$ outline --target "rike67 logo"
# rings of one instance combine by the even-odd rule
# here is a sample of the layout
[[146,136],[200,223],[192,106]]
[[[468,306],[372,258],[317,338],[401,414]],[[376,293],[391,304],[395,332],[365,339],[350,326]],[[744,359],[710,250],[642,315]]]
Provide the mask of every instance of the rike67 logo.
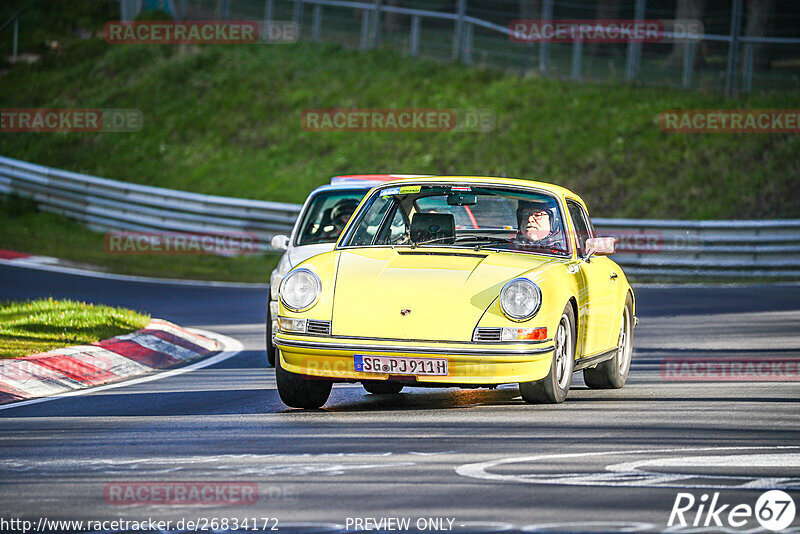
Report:
[[701,495],[698,500],[692,493],[677,493],[669,519],[668,527],[715,527],[732,529],[757,528],[756,522],[765,529],[775,532],[785,530],[793,523],[796,513],[794,499],[787,493],[780,490],[771,490],[763,493],[752,507],[745,503],[734,504],[721,500],[719,492]]

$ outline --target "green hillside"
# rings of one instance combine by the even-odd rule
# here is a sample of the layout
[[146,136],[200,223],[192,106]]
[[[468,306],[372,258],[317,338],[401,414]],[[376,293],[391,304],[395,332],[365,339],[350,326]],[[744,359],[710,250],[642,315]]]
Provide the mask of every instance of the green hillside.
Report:
[[[789,134],[670,134],[660,131],[657,117],[662,110],[697,108],[799,108],[800,94],[774,93],[728,102],[719,95],[613,85],[576,84],[402,57],[390,51],[356,52],[325,44],[209,46],[119,46],[94,39],[75,42],[59,53],[46,54],[38,64],[17,67],[0,79],[0,99],[4,107],[139,108],[144,114],[144,129],[135,133],[0,133],[0,154],[116,179],[207,193],[300,203],[310,189],[335,174],[380,172],[502,175],[558,182],[582,194],[596,217],[744,218],[798,217],[800,210],[796,189],[800,179],[800,136]],[[488,133],[421,132],[309,132],[301,128],[301,113],[308,108],[447,108],[491,110],[496,114],[496,128]]]

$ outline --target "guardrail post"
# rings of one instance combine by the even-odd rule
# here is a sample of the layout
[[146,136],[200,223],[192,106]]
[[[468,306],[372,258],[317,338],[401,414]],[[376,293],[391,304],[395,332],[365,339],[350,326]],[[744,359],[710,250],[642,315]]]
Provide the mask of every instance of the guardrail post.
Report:
[[750,93],[752,89],[753,74],[754,68],[754,54],[755,48],[754,44],[747,42],[744,47],[744,62],[743,69],[744,67],[743,92]]
[[463,55],[463,59],[465,64],[472,65],[473,34],[474,28],[473,24],[466,22],[464,32]]
[[411,56],[417,56],[419,52],[419,42],[421,21],[421,17],[418,15],[414,15],[411,19],[410,44],[410,52]]
[[298,32],[300,32],[302,21],[303,4],[303,0],[294,0],[293,21]]
[[[549,70],[550,54],[550,43],[542,41],[539,45],[539,69],[542,74],[546,74]],[[542,8],[542,13],[541,17],[542,21],[551,21],[553,16],[553,0],[544,0]]]
[[[641,62],[641,57],[642,43],[631,40],[628,45],[626,64],[626,82],[635,82],[638,78]],[[646,0],[636,0],[634,11],[634,19],[639,22],[644,20],[646,8]]]
[[128,22],[131,20],[130,15],[130,4],[131,0],[120,0],[120,17],[123,22]]
[[13,36],[13,49],[12,56],[13,60],[16,60],[18,55],[18,44],[19,22],[19,17],[14,21]]
[[312,26],[312,40],[317,43],[320,39],[321,28],[322,8],[322,4],[316,4],[313,9]]
[[742,14],[742,0],[732,0],[733,3],[732,8],[731,23],[729,41],[729,49],[725,90],[726,97],[730,98],[734,96],[736,91],[736,75],[738,64],[739,44]]
[[455,25],[453,46],[452,59],[457,62],[461,56],[464,36],[463,34],[464,30],[464,18],[466,14],[466,0],[457,0],[457,13],[458,17]]
[[381,15],[383,0],[375,0],[375,6],[373,14],[373,32],[372,47],[377,49],[380,45],[381,33]]
[[368,48],[369,39],[370,23],[370,11],[364,9],[361,13],[361,28],[360,49],[364,50]]
[[576,81],[581,79],[582,62],[583,44],[582,40],[580,38],[574,42],[572,52],[571,79]]
[[682,69],[682,87],[685,89],[691,89],[695,52],[695,42],[686,42],[684,45],[683,64]]
[[273,20],[274,12],[274,0],[266,0],[265,5],[264,20],[266,24],[270,24]]

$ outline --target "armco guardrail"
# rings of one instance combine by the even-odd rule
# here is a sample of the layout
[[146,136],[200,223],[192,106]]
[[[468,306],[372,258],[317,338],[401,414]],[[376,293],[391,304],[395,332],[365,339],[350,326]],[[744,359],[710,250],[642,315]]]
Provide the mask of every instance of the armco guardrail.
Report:
[[594,219],[598,234],[617,236],[617,253],[613,257],[629,274],[640,275],[687,277],[702,275],[733,277],[771,277],[800,278],[800,220],[738,221],[637,220],[631,219]]
[[[155,231],[216,233],[249,232],[257,235],[261,249],[268,250],[271,236],[289,232],[299,212],[300,205],[204,195],[110,180],[51,168],[0,156],[0,193],[14,193],[34,200],[44,210],[62,214],[87,224],[92,228],[105,230]],[[701,275],[725,277],[773,277],[800,278],[800,220],[746,221],[707,221],[594,219],[599,235],[612,235],[618,238],[616,260],[631,275],[689,277]]]
[[85,223],[94,229],[111,230],[192,232],[213,233],[251,233],[257,236],[261,249],[266,249],[273,234],[290,232],[301,206],[293,204],[204,195],[105,179],[51,168],[0,156],[0,193],[13,193],[35,200],[43,210],[61,214]]

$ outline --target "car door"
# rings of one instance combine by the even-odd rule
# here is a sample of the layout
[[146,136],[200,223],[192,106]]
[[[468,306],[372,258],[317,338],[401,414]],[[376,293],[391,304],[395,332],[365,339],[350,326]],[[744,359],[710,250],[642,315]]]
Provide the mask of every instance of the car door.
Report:
[[[579,337],[583,342],[579,357],[585,357],[594,355],[610,348],[612,324],[617,307],[615,286],[617,278],[613,277],[613,264],[608,258],[601,256],[593,256],[587,260],[579,259],[576,266],[579,290]],[[596,235],[587,213],[581,204],[573,200],[567,200],[567,206],[573,230],[573,242],[580,259],[586,256],[586,240]],[[584,328],[580,328],[581,320]]]

